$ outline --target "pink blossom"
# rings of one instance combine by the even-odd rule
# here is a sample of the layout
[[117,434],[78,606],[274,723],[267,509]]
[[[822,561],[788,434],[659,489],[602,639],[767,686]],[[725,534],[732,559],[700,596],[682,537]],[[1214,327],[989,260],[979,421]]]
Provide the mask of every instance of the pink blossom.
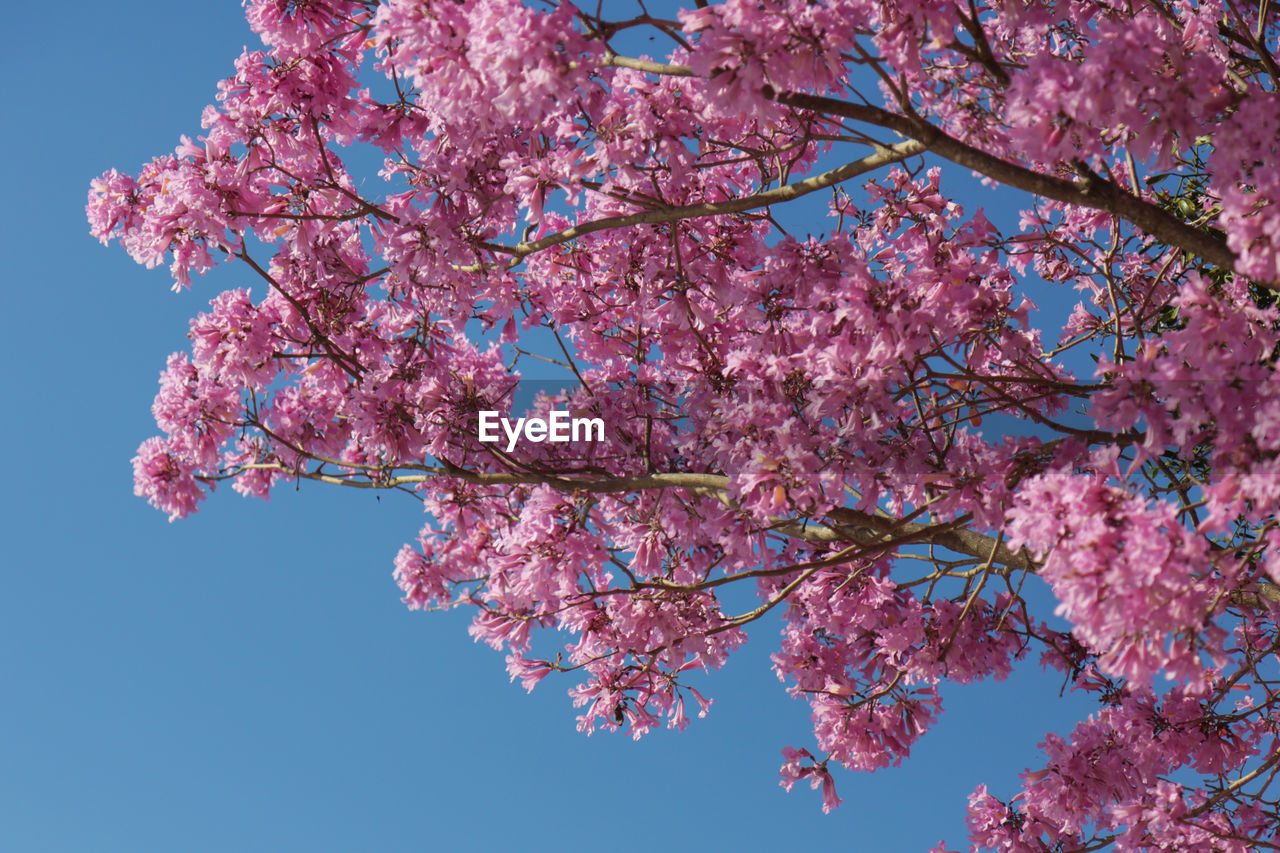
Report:
[[[610,19],[614,8],[511,0],[249,0],[245,14],[262,44],[242,51],[201,116],[202,132],[128,176],[112,169],[91,183],[86,211],[91,235],[149,266],[168,264],[177,288],[225,261],[245,280],[191,320],[190,351],[168,358],[152,410],[162,435],[143,442],[134,461],[136,493],[175,519],[189,514],[218,481],[258,498],[293,480],[413,492],[427,512],[419,537],[394,557],[394,578],[409,609],[467,608],[472,638],[505,655],[508,675],[528,689],[567,669],[581,731],[682,729],[709,712],[714,674],[750,639],[771,644],[775,676],[810,712],[810,748],[784,749],[783,787],[804,779],[834,809],[837,775],[898,765],[937,724],[951,685],[1006,678],[1031,653],[1094,707],[1074,728],[1045,735],[1040,765],[976,787],[966,820],[974,849],[1238,850],[1275,845],[1280,816],[1260,783],[1275,752],[1280,404],[1275,372],[1280,343],[1275,29],[1251,4],[740,0],[682,9],[669,18]],[[544,418],[563,410],[607,425],[599,441],[526,441],[498,451],[475,431],[480,411]],[[1021,196],[970,194],[945,160]],[[644,31],[658,56],[618,54]],[[1046,606],[1033,589],[1044,581],[1057,603]]]

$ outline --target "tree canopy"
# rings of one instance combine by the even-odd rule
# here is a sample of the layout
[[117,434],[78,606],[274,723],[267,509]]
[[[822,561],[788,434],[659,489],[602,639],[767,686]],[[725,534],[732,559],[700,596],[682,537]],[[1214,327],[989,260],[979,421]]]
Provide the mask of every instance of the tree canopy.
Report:
[[[394,565],[409,608],[473,608],[472,636],[506,653],[508,674],[528,687],[563,672],[583,730],[682,728],[711,705],[705,678],[746,641],[773,643],[776,675],[812,708],[812,734],[783,753],[782,784],[821,787],[823,809],[837,807],[836,768],[869,772],[901,761],[939,716],[946,684],[1005,677],[1023,657],[1061,671],[1066,689],[1097,697],[1097,710],[1069,732],[1046,734],[1043,768],[976,786],[967,819],[974,850],[1245,850],[1280,847],[1280,656],[1280,396],[1274,368],[1280,349],[1280,23],[1268,0],[903,0],[731,0],[688,8],[495,0],[249,0],[247,13],[264,46],[243,52],[202,117],[204,133],[130,175],[110,170],[91,184],[90,231],[150,266],[168,262],[179,290],[218,263],[236,264],[253,287],[223,291],[190,323],[191,350],[169,357],[153,409],[160,431],[134,458],[136,492],[175,519],[189,515],[219,482],[252,497],[300,480],[410,493],[430,519]],[[531,430],[486,442],[481,413],[557,424],[555,413],[604,427],[561,442]],[[1021,213],[990,218],[963,199],[974,173]],[[555,364],[565,379],[545,388],[521,381],[535,359]],[[1030,593],[1046,583],[1056,606]]]

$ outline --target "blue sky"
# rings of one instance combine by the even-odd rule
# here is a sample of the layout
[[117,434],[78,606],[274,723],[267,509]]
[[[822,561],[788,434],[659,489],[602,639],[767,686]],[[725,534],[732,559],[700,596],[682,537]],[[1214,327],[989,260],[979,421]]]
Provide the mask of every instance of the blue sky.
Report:
[[806,705],[788,698],[767,665],[777,623],[757,626],[751,646],[699,685],[718,701],[683,734],[657,733],[637,743],[622,735],[579,735],[566,693],[571,680],[548,678],[531,696],[507,680],[501,656],[467,638],[465,614],[411,614],[399,601],[390,561],[423,521],[415,501],[314,487],[280,491],[266,505],[221,489],[192,519],[172,524],[131,494],[130,460],[139,442],[155,432],[149,410],[164,358],[186,344],[187,321],[221,289],[251,284],[233,267],[175,296],[165,270],[146,270],[89,237],[83,211],[89,180],[111,166],[129,171],[199,131],[199,114],[243,45],[254,43],[238,3],[72,2],[10,30],[4,55],[3,230],[5,416],[0,418],[3,548],[0,569],[0,849],[8,851],[249,851],[683,849],[773,850],[802,844],[831,849],[924,850],[942,838],[962,848],[964,799],[980,781],[1007,797],[1017,788],[1016,772],[1036,764],[1040,737],[1075,720],[1056,698],[1059,681],[1030,664],[1007,683],[946,690],[947,712],[904,767],[871,775],[837,774],[844,807],[825,817],[815,792],[783,793],[776,781],[783,746],[811,746]]

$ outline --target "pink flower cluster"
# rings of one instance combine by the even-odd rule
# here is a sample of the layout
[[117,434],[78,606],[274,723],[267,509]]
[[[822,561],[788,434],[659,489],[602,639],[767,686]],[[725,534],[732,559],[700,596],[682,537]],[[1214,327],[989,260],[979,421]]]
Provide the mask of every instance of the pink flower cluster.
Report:
[[[409,608],[471,608],[473,638],[505,653],[509,675],[531,689],[552,673],[569,673],[581,730],[682,728],[712,707],[705,683],[744,642],[777,633],[775,674],[812,712],[812,744],[784,750],[783,787],[807,780],[834,809],[839,768],[869,772],[900,762],[940,716],[948,684],[1003,678],[1031,651],[1099,705],[1071,734],[1046,736],[1044,767],[974,792],[968,818],[974,850],[1243,850],[1277,845],[1275,791],[1280,708],[1274,673],[1280,643],[1280,400],[1274,375],[1280,344],[1280,162],[1275,21],[1233,2],[734,0],[662,16],[503,0],[251,0],[246,13],[263,46],[243,52],[202,117],[205,134],[128,176],[111,170],[90,185],[89,230],[149,266],[168,262],[178,289],[225,260],[255,284],[219,294],[190,323],[191,352],[170,357],[152,410],[163,435],[143,442],[135,459],[135,492],[174,518],[187,516],[219,481],[258,498],[296,479],[416,492],[430,519],[393,569]],[[601,418],[602,441],[497,445],[477,439],[478,412]],[[946,160],[1025,195],[1016,224],[951,196],[959,181],[924,156]],[[530,396],[525,368],[551,360],[565,380]],[[1049,584],[1058,604],[1037,605],[1034,574]]]

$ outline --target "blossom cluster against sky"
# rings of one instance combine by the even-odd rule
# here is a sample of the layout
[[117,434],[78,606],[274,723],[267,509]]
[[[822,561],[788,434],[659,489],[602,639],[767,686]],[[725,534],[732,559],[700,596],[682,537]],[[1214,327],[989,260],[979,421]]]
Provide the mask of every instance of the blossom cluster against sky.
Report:
[[[964,846],[964,800],[979,782],[1014,789],[1010,771],[1034,764],[1041,735],[1076,718],[1067,708],[1027,706],[1051,678],[1029,664],[1007,682],[948,692],[948,712],[903,768],[839,779],[845,807],[824,817],[810,791],[785,794],[774,782],[784,746],[807,746],[807,707],[768,687],[766,644],[738,656],[714,682],[712,712],[680,735],[660,733],[635,744],[623,736],[577,734],[565,678],[528,695],[505,677],[499,655],[465,640],[464,617],[414,614],[403,608],[391,576],[393,555],[422,522],[413,500],[312,488],[278,492],[266,506],[223,490],[194,518],[174,524],[131,494],[130,456],[153,428],[149,408],[167,354],[186,347],[186,321],[221,289],[251,285],[233,265],[174,296],[166,270],[145,270],[89,237],[83,211],[87,181],[107,168],[131,169],[199,131],[199,114],[250,34],[238,3],[175,4],[149,0],[103,4],[78,0],[60,7],[53,36],[23,27],[3,55],[8,132],[0,138],[4,183],[5,377],[3,524],[0,739],[0,850],[571,850],[591,839],[616,852],[654,848],[780,849],[798,842],[835,849],[924,850],[941,839]],[[622,781],[651,794],[641,801],[618,794]]]

